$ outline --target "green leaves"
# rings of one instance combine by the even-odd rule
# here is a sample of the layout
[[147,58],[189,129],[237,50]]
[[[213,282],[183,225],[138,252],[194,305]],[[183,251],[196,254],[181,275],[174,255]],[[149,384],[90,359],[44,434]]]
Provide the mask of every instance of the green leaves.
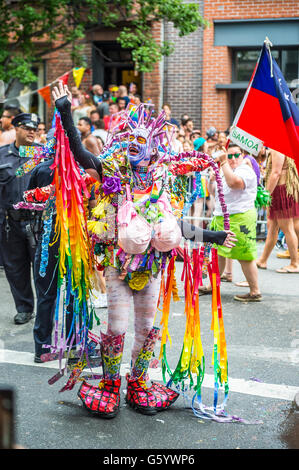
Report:
[[155,22],[164,21],[171,21],[178,30],[180,37],[194,32],[199,27],[205,27],[207,23],[199,14],[198,5],[183,3],[183,0],[53,0],[37,0],[33,1],[21,0],[11,3],[4,0],[0,0],[0,79],[8,82],[13,78],[18,78],[24,85],[37,79],[31,71],[33,65],[54,48],[54,42],[61,41],[61,44],[72,45],[71,57],[75,66],[86,66],[82,53],[82,41],[87,31],[98,30],[101,26],[121,29],[118,40],[122,47],[132,49],[132,55],[136,70],[143,72],[151,71],[155,63],[160,61],[162,56],[171,54],[175,46],[168,42],[157,41],[152,35],[151,25]]
[[161,48],[157,42],[152,38],[150,29],[151,28],[147,27],[148,30],[143,30],[139,27],[135,28],[137,29],[131,30],[127,27],[119,34],[118,40],[122,47],[132,49],[132,58],[135,64],[136,69],[142,72],[147,72],[153,70],[153,64],[161,60],[162,56]]

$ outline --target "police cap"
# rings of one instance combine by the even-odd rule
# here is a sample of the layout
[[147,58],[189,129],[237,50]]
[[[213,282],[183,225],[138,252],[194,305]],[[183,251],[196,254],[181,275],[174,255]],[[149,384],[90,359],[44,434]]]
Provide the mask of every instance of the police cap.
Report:
[[12,124],[14,127],[18,127],[22,125],[33,128],[33,129],[37,129],[39,122],[40,124],[40,119],[37,114],[31,113],[21,113],[14,117],[13,121],[12,119]]

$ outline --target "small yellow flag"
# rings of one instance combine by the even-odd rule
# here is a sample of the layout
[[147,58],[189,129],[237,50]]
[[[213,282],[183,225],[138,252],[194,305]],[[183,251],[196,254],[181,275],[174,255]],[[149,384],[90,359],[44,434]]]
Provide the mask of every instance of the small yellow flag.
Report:
[[83,67],[79,68],[74,68],[73,71],[73,77],[77,88],[79,88],[81,82],[85,71],[85,68]]

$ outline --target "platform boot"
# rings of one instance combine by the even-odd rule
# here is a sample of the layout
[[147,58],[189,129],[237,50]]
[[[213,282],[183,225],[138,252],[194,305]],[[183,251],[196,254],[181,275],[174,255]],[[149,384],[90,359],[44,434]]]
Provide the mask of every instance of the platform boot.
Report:
[[120,402],[120,388],[121,384],[120,369],[123,353],[125,333],[123,334],[114,336],[105,334],[101,332],[101,351],[103,371],[103,377],[98,386],[93,386],[84,381],[81,386],[78,395],[86,408],[93,413],[94,413],[103,418],[112,418],[116,416],[119,410]]
[[159,329],[154,326],[146,338],[143,346],[139,353],[131,372],[131,374],[127,374],[127,392],[126,401],[129,405],[131,407],[142,414],[153,415],[160,411],[163,411],[169,408],[175,401],[179,395],[178,393],[162,384],[156,382],[152,382],[151,386],[147,386],[148,375],[147,374],[149,365],[154,349],[157,338],[159,334]]

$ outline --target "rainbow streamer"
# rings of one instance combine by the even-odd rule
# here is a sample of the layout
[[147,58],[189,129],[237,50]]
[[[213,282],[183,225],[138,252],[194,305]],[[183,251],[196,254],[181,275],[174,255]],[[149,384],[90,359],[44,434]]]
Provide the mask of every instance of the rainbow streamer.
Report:
[[217,407],[219,386],[223,384],[225,385],[225,393],[224,404],[226,403],[228,394],[228,371],[227,352],[224,327],[220,289],[220,277],[218,263],[217,250],[213,247],[211,251],[212,255],[212,262],[208,267],[210,279],[212,287],[212,318],[211,329],[214,333],[214,342],[212,363],[214,367],[214,411],[216,414]]
[[[58,292],[55,319],[55,340],[53,350],[59,349],[60,355],[73,344],[75,332],[70,333],[67,339],[63,341],[63,326],[62,329],[60,345],[58,348],[58,324],[60,289],[65,281],[66,291],[64,302],[63,315],[67,314],[65,307],[69,304],[71,294],[74,298],[73,307],[73,329],[77,325],[77,334],[83,350],[86,345],[88,329],[92,328],[93,310],[89,311],[87,302],[91,288],[90,281],[93,269],[91,247],[87,227],[87,222],[84,204],[84,198],[90,198],[83,176],[70,150],[69,143],[61,124],[60,117],[56,117],[56,154],[51,169],[54,169],[54,180],[56,203],[56,218],[54,243],[59,241],[58,286]],[[78,331],[78,325],[80,325],[80,331]]]
[[[188,254],[187,245],[184,246],[184,264],[182,278],[185,282],[185,308],[186,324],[183,345],[180,357],[177,365],[173,373],[171,373],[166,357],[166,345],[163,341],[163,335],[164,331],[162,329],[162,335],[161,350],[163,354],[162,366],[162,370],[167,371],[170,376],[168,386],[172,383],[181,385],[183,392],[185,389],[185,381],[190,380],[190,388],[193,387],[200,394],[202,380],[203,382],[205,364],[200,331],[199,305],[198,298],[198,286],[201,281],[201,265],[196,259],[195,269],[192,269],[191,260]],[[194,385],[193,373],[197,373],[197,383]],[[194,256],[196,256],[196,250],[194,250]],[[162,377],[165,379],[165,375]]]
[[[174,268],[170,263],[168,267],[168,275],[166,288],[162,278],[163,307],[161,325],[163,325],[160,358],[162,357],[162,371],[164,383],[166,383],[166,372],[170,378],[167,384],[169,387],[173,382],[184,396],[188,388],[195,391],[191,406],[196,416],[223,422],[228,419],[223,415],[228,393],[228,377],[227,354],[220,293],[220,278],[217,257],[217,250],[212,247],[212,259],[208,266],[209,273],[211,277],[213,291],[212,296],[212,323],[211,328],[214,333],[213,359],[215,383],[214,392],[213,414],[202,404],[201,391],[205,370],[205,360],[201,337],[199,306],[199,285],[202,285],[203,271],[205,251],[204,247],[193,249],[192,260],[188,253],[187,243],[184,249],[184,263],[182,277],[185,293],[185,309],[186,323],[182,350],[175,370],[172,372],[168,364],[166,356],[166,342],[169,337],[168,324],[169,308],[174,275]],[[219,386],[225,384],[225,396],[220,412],[218,404],[217,406]],[[195,398],[200,408],[195,408]],[[193,379],[196,374],[196,381]]]

